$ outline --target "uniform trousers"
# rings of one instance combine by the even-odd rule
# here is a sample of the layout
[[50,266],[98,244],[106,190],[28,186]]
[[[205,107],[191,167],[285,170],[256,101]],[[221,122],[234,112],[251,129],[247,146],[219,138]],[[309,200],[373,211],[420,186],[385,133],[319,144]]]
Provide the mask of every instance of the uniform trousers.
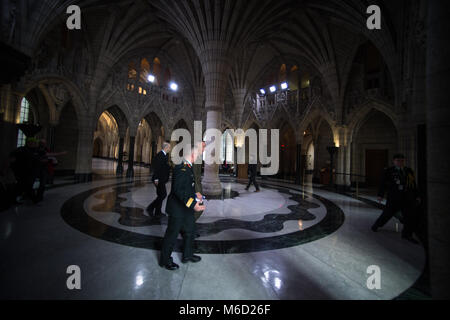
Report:
[[398,211],[401,211],[403,218],[403,222],[404,226],[402,230],[402,236],[406,237],[410,237],[416,229],[416,225],[417,221],[416,216],[415,200],[411,199],[407,199],[407,197],[403,197],[399,198],[393,199],[388,199],[385,208],[380,216],[376,221],[374,225],[377,228],[383,227]]
[[164,183],[159,183],[156,187],[157,198],[147,207],[147,210],[152,213],[154,209],[155,211],[155,215],[161,215],[162,213],[162,204],[167,195],[166,186]]
[[177,240],[178,234],[182,233],[183,239],[183,258],[188,258],[192,257],[194,252],[195,226],[195,217],[193,212],[191,213],[184,213],[181,215],[175,215],[169,214],[168,225],[163,239],[160,262],[161,265],[166,265],[173,261],[171,257],[172,252]]

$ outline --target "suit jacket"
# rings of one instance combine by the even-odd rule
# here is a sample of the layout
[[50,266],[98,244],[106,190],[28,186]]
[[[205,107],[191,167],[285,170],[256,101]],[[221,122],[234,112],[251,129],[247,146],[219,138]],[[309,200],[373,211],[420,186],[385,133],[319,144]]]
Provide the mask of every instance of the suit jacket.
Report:
[[194,212],[193,208],[195,207],[196,203],[195,186],[194,177],[194,173],[192,168],[189,164],[185,162],[176,166],[173,171],[172,183],[171,192],[168,198],[166,206],[166,212],[171,215],[176,216],[181,216],[187,214],[193,214]]
[[248,172],[250,176],[255,177],[256,177],[257,173],[257,164],[249,164],[248,167]]
[[153,162],[153,172],[152,181],[159,180],[159,183],[163,183],[164,184],[168,182],[170,174],[170,166],[168,160],[168,155],[165,155],[161,150],[155,157],[154,161]]
[[387,201],[403,199],[406,196],[412,200],[418,197],[418,192],[415,180],[414,173],[412,169],[407,167],[404,167],[402,172],[394,166],[385,169],[383,173],[381,181],[378,192],[378,196],[383,197],[387,191]]

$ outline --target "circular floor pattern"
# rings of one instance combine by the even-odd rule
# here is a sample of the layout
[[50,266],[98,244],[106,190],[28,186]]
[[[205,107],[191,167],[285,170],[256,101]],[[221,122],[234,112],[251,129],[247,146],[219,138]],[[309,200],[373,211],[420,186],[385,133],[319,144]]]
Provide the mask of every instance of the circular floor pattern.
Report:
[[[210,200],[211,212],[207,211],[197,219],[197,231],[200,236],[195,242],[197,253],[243,253],[279,249],[295,246],[320,239],[336,231],[344,223],[344,212],[332,202],[315,194],[307,193],[302,194],[287,187],[265,187],[262,192],[257,194],[260,198],[252,200],[252,194],[245,195],[233,189],[245,186],[233,184],[231,192],[233,197],[223,200]],[[76,195],[65,202],[61,210],[62,218],[74,228],[93,237],[129,246],[159,250],[167,222],[167,218],[157,219],[148,217],[143,210],[147,204],[142,202],[142,196],[150,184],[146,181],[140,180],[133,182],[119,183],[95,188]],[[248,215],[233,215],[233,207],[248,205]],[[264,198],[272,198],[274,204],[285,202],[285,207],[276,206],[272,208],[264,203]],[[174,251],[181,251],[182,239],[178,239]],[[213,210],[219,206],[225,211],[219,215]],[[322,215],[313,210],[323,206],[324,211]],[[261,212],[250,212],[253,207]],[[225,201],[236,201],[231,203]]]

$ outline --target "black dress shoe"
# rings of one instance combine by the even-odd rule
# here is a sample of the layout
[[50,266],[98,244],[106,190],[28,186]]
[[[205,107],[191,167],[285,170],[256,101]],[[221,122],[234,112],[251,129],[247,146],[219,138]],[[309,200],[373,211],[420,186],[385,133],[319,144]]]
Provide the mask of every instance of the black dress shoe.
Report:
[[170,271],[178,269],[180,267],[176,264],[177,263],[171,262],[165,265],[160,264],[160,266],[166,268],[168,270],[172,270]]
[[373,232],[377,232],[378,230],[378,226],[377,228],[374,224],[371,228],[371,229]]
[[420,244],[420,242],[416,240],[411,236],[402,236],[402,238],[412,243],[416,244]]
[[201,257],[196,255],[192,255],[194,256],[188,258],[184,258],[182,259],[182,263],[193,262],[195,263],[200,261],[201,259]]

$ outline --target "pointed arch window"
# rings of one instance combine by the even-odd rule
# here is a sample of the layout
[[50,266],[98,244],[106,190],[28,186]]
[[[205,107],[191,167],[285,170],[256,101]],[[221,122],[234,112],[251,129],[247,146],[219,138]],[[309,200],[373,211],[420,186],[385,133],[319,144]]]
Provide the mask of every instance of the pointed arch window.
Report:
[[137,75],[136,67],[134,62],[130,62],[128,68],[128,78],[131,79],[136,79]]
[[[19,123],[24,123],[29,122],[30,114],[30,106],[29,101],[25,98],[23,98],[21,102],[21,107],[20,112]],[[17,146],[17,147],[21,147],[25,145],[26,137],[24,133],[19,129],[18,131]]]
[[155,77],[155,84],[159,85],[162,74],[162,68],[160,60],[158,57],[155,57],[153,61],[153,74]]
[[148,75],[150,74],[150,64],[146,58],[144,58],[141,60],[140,77],[140,82],[145,83],[147,82]]

